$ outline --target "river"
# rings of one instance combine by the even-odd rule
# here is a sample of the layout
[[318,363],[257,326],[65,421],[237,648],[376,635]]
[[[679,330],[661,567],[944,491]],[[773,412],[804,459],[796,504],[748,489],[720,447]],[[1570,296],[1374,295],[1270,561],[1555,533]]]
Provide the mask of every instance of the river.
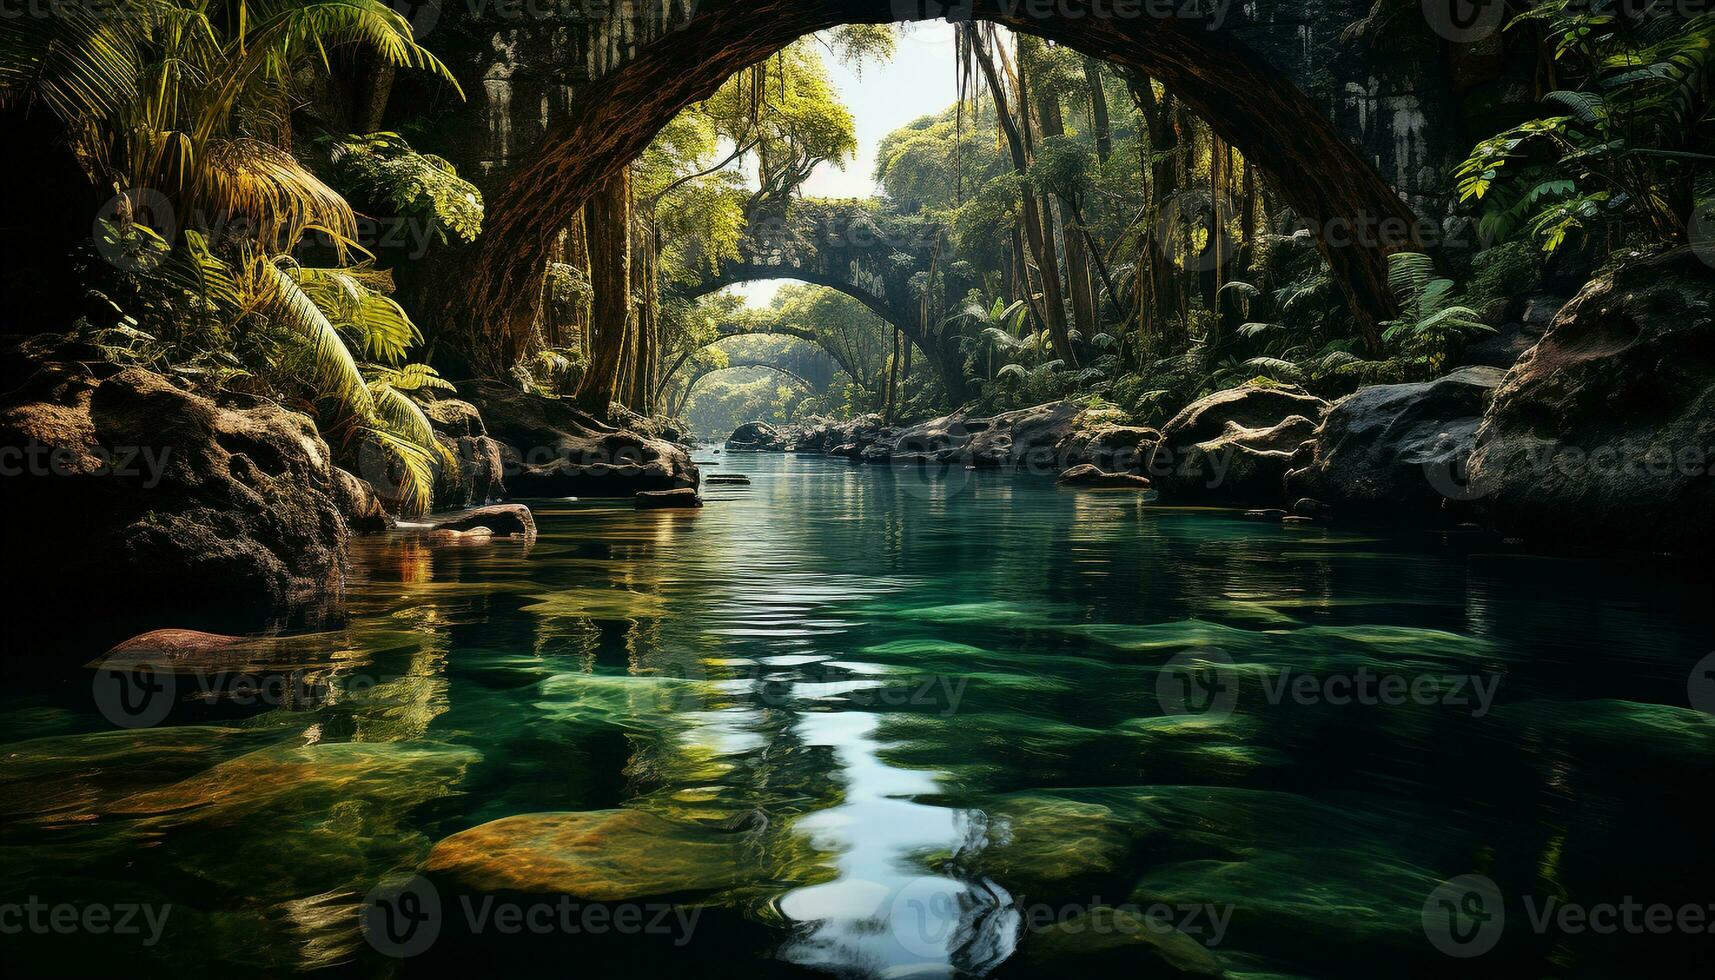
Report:
[[[539,540],[438,548],[401,534],[355,541],[348,629],[273,648],[244,670],[171,676],[171,702],[145,718],[103,695],[99,670],[19,680],[0,699],[4,759],[0,920],[16,962],[32,970],[223,975],[238,969],[425,972],[457,962],[529,973],[894,976],[1208,972],[1248,975],[1616,975],[1689,971],[1711,939],[1682,923],[1655,932],[1647,912],[1709,906],[1712,864],[1704,795],[1715,737],[1708,584],[1655,565],[1528,556],[1480,534],[1357,531],[1250,521],[1236,511],[1156,508],[1135,493],[1062,491],[1046,480],[958,469],[936,474],[791,455],[700,455],[751,485],[706,488],[702,511],[634,511],[628,501],[534,501]],[[396,960],[358,928],[357,902],[422,870],[436,841],[505,816],[632,810],[660,820],[595,841],[611,859],[697,886],[650,935],[501,933],[448,877],[433,875],[441,918],[431,954]],[[137,933],[82,919],[92,906],[136,907]],[[1633,903],[1638,928],[1590,928]]]

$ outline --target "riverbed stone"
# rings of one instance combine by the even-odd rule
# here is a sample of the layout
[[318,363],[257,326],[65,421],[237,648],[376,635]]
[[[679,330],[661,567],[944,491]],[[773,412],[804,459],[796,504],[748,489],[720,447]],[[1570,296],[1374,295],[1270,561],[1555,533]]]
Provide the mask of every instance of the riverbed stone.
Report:
[[589,901],[603,902],[712,893],[733,887],[746,879],[741,851],[736,842],[714,832],[682,826],[636,809],[528,813],[502,818],[447,837],[436,844],[428,857],[427,870],[471,891],[566,895]]

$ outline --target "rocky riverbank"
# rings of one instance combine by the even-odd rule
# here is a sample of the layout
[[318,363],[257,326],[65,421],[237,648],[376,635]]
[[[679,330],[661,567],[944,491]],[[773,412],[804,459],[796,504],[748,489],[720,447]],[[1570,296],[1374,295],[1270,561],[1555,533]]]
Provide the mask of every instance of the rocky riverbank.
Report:
[[982,418],[964,410],[914,425],[893,426],[874,414],[843,421],[820,420],[785,431],[751,422],[736,432],[729,448],[817,453],[864,463],[1000,468],[1057,477],[1068,486],[1154,488],[1163,504],[1250,506],[1261,516],[1291,519],[1473,523],[1541,545],[1564,547],[1572,527],[1580,544],[1606,549],[1693,553],[1715,542],[1715,278],[1690,249],[1632,261],[1594,280],[1559,311],[1510,368],[1472,363],[1429,382],[1367,386],[1332,402],[1288,385],[1253,385],[1212,393],[1187,406],[1159,430],[1130,424],[1119,411],[1065,400]]
[[[75,617],[97,596],[117,639],[143,628],[172,627],[238,632],[336,621],[343,613],[348,538],[396,528],[398,507],[387,469],[359,448],[348,457],[328,442],[309,416],[266,399],[230,392],[198,393],[184,378],[111,362],[98,348],[65,336],[44,335],[12,340],[0,352],[0,458],[14,518],[7,542],[25,574],[4,592],[8,613]],[[458,465],[438,467],[431,515],[408,530],[435,544],[468,544],[535,536],[528,508],[484,506],[519,497],[619,497],[698,486],[699,473],[682,446],[596,420],[562,401],[479,380],[461,385],[459,395],[423,404],[438,439]]]

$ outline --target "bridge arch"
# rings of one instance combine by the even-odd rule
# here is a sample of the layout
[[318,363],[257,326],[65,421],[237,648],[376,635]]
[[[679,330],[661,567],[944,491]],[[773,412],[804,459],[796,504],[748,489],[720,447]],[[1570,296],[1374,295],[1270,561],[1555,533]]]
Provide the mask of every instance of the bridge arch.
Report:
[[684,388],[678,392],[669,412],[672,416],[679,416],[687,405],[690,397],[697,385],[705,378],[725,371],[749,368],[770,370],[799,385],[808,393],[813,393],[816,389],[810,382],[785,367],[765,361],[747,361],[733,362],[720,366],[712,366],[694,373],[688,380]]
[[657,399],[663,394],[666,385],[693,354],[723,340],[741,336],[787,336],[814,344],[830,357],[855,383],[867,390],[874,391],[843,352],[829,344],[815,330],[787,325],[754,326],[746,324],[722,324],[717,327],[717,337],[714,341],[701,347],[685,350],[674,360],[662,374],[659,382],[661,387],[657,391]]
[[[467,274],[447,283],[446,317],[504,333],[533,317],[540,273],[556,229],[569,222],[597,187],[642,151],[658,130],[687,105],[711,95],[727,77],[770,56],[799,37],[843,24],[929,20],[946,10],[1039,36],[1164,82],[1221,136],[1272,176],[1285,202],[1308,221],[1355,315],[1364,321],[1389,308],[1385,254],[1410,243],[1418,232],[1414,213],[1377,170],[1390,138],[1407,158],[1390,161],[1401,193],[1449,152],[1420,145],[1425,133],[1452,133],[1437,92],[1411,96],[1390,122],[1393,131],[1410,114],[1412,139],[1381,132],[1382,79],[1391,75],[1382,52],[1352,55],[1318,34],[1365,16],[1364,0],[1259,0],[1255,3],[1167,5],[1174,12],[1209,10],[1202,16],[1116,16],[1119,5],[1063,0],[1050,10],[1009,0],[806,0],[708,0],[649,4],[614,1],[635,16],[584,27],[556,49],[587,71],[536,146],[521,153],[507,144],[506,184],[491,195],[487,228]],[[490,75],[481,75],[467,88],[483,92]],[[1395,229],[1391,239],[1364,233],[1379,228]],[[516,71],[495,88],[512,92]],[[499,138],[514,141],[509,119]],[[1125,9],[1158,10],[1162,5],[1140,4]]]

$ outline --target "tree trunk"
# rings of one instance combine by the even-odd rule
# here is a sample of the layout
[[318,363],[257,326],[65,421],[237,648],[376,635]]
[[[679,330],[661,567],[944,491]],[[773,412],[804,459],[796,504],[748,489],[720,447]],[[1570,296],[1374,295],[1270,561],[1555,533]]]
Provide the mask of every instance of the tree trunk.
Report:
[[[1042,300],[1040,313],[1044,316],[1055,351],[1070,366],[1076,366],[1076,358],[1071,346],[1067,328],[1057,259],[1052,240],[1045,241],[1044,225],[1035,193],[1026,185],[1021,190],[1026,239],[1041,276]],[[985,42],[978,38],[973,41],[973,49],[993,97],[997,116],[1008,143],[1015,171],[1022,177],[1027,174],[1030,162],[1028,149],[1018,120],[1014,118],[992,56]],[[1028,103],[1020,99],[1021,115],[1028,112]]]
[[1090,96],[1092,128],[1094,132],[1096,154],[1100,162],[1106,164],[1112,153],[1111,125],[1106,95],[1102,84],[1100,62],[1093,58],[1084,57],[1083,68]]
[[[1096,313],[1090,265],[1081,230],[1073,224],[1078,208],[1076,201],[1061,193],[1059,208],[1049,208],[1059,226],[1066,259],[1066,274],[1076,327],[1085,344],[1089,343],[1096,331]],[[1064,136],[1064,122],[1058,98],[1051,93],[1044,93],[1038,101],[1043,137]]]
[[619,171],[596,190],[586,208],[587,239],[590,257],[593,298],[587,366],[574,398],[579,407],[605,420],[615,394],[621,364],[631,329],[630,181],[628,168]]

